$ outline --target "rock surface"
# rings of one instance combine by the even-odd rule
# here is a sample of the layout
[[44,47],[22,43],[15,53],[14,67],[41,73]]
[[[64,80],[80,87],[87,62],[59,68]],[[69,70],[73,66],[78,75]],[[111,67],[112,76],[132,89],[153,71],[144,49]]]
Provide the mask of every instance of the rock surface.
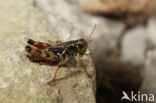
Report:
[[[152,47],[156,47],[156,34],[155,36],[156,32],[155,34],[156,26],[156,17],[151,17],[148,23],[147,28],[147,39],[148,47]],[[151,49],[152,49],[153,48],[151,48]]]
[[145,58],[146,42],[146,32],[145,27],[144,27],[140,25],[141,26],[138,26],[135,28],[131,30],[128,30],[125,34],[122,41],[121,45],[122,45],[121,53],[122,55],[122,59],[125,61],[129,61],[136,65],[137,65],[144,62]]
[[[155,49],[150,51],[149,51],[147,56],[146,63],[146,71],[145,76],[146,74],[144,82],[142,89],[142,91],[144,91],[146,93],[151,93],[155,95],[156,95],[156,85],[155,87],[156,83],[155,81],[156,75],[156,63],[155,65],[156,59],[156,50]],[[154,103],[156,103],[155,101]]]
[[156,1],[154,0],[79,0],[80,2],[80,3],[85,10],[92,13],[108,14],[112,14],[129,13],[137,13],[141,12],[146,13],[152,13],[156,11]]
[[[155,17],[151,17],[148,23],[147,27],[146,31],[147,29],[147,47],[145,63],[146,68],[145,72],[146,70],[145,75],[145,79],[143,83],[143,85],[141,89],[144,93],[151,94],[152,94],[156,95],[156,85],[155,87],[156,83],[155,79],[156,77],[156,63],[155,65],[156,59],[156,48],[155,50],[156,44],[156,34],[155,36],[156,32],[155,34],[156,26],[156,19]],[[155,103],[156,103],[156,101],[152,102]],[[146,103],[145,101],[144,103]]]
[[[89,79],[84,72],[82,68],[78,65],[74,64],[70,66],[60,68],[58,72],[56,82],[50,86],[45,84],[52,78],[54,73],[56,66],[41,65],[32,63],[27,59],[25,55],[24,48],[26,44],[26,40],[29,38],[36,40],[45,42],[49,40],[61,40],[63,41],[80,38],[79,33],[81,32],[78,30],[72,29],[72,24],[61,16],[52,12],[53,13],[47,14],[49,13],[42,12],[37,8],[32,5],[36,5],[33,0],[27,0],[23,1],[19,0],[6,0],[0,3],[0,11],[1,15],[0,20],[0,64],[0,103],[95,103],[95,72],[94,67],[92,61],[89,56],[84,56],[83,59],[87,67],[88,72],[92,75],[92,79]],[[55,6],[53,9],[57,9]]]

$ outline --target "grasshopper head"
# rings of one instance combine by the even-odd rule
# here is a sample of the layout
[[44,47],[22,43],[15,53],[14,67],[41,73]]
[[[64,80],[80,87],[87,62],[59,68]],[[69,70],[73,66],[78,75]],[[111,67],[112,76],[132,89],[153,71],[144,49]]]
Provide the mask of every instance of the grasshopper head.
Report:
[[79,39],[77,43],[77,47],[79,55],[82,56],[83,56],[86,51],[88,47],[88,44],[86,40],[84,39]]
[[83,54],[87,51],[88,45],[92,40],[91,39],[91,38],[96,27],[96,25],[94,25],[94,27],[88,39],[88,40],[83,39],[79,39],[78,42],[78,49],[79,55],[82,55],[80,56],[85,55]]

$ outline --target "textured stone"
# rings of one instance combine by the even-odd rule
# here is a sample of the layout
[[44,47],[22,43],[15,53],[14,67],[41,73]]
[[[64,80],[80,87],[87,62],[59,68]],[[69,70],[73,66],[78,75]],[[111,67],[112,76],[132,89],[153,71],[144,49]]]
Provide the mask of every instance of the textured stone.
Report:
[[0,103],[95,103],[95,72],[94,67],[92,61],[89,56],[84,56],[83,59],[87,67],[88,72],[92,75],[92,79],[89,79],[84,72],[82,67],[73,63],[64,67],[60,68],[57,75],[56,82],[52,86],[46,85],[47,81],[51,80],[54,73],[56,66],[41,65],[32,63],[27,59],[25,55],[24,48],[26,44],[26,40],[29,38],[36,40],[45,42],[49,40],[60,40],[65,41],[73,39],[78,39],[80,31],[74,29],[71,36],[71,23],[67,21],[62,17],[54,13],[49,14],[42,12],[37,8],[33,6],[34,2],[33,0],[27,0],[23,1],[19,0],[6,0],[0,4],[1,9],[0,10],[1,15],[0,20],[0,64]]

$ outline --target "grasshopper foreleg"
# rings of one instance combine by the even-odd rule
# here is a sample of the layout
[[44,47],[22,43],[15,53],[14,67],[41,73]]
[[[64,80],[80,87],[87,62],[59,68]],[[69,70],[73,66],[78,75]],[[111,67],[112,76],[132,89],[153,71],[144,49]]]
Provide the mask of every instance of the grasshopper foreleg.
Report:
[[55,80],[58,69],[69,61],[69,58],[67,57],[61,61],[56,68],[54,75],[52,79],[52,80],[50,80],[47,84],[49,85],[54,82],[54,79]]
[[83,67],[85,72],[90,79],[91,77],[91,75],[89,75],[86,69],[86,67],[83,62],[79,56],[75,56],[75,60]]

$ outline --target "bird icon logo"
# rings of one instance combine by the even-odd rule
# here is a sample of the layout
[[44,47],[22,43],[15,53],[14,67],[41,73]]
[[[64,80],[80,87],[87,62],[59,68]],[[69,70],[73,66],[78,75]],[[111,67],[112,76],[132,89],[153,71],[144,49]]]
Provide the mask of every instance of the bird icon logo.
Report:
[[130,99],[125,91],[121,92],[123,93],[123,98],[122,96],[121,101],[124,99],[125,99],[130,101]]

